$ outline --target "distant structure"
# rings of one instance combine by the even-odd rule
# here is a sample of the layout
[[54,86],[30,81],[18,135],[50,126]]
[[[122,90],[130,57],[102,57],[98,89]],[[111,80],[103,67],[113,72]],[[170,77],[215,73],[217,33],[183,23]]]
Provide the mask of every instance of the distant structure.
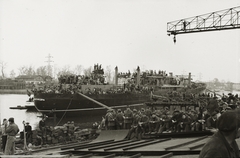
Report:
[[49,53],[47,57],[46,56],[47,60],[48,61],[44,61],[47,62],[47,68],[48,76],[51,76],[52,77],[53,70],[51,64],[51,62],[54,62],[50,59],[53,58]]

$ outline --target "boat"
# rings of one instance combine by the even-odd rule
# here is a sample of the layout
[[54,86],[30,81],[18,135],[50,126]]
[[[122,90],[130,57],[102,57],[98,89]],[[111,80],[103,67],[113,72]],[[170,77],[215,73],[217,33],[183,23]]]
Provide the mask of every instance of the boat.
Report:
[[[106,113],[106,107],[99,104],[100,102],[110,108],[123,109],[128,106],[137,108],[146,105],[143,103],[153,100],[153,94],[159,95],[172,91],[177,91],[187,93],[201,93],[207,87],[202,83],[195,83],[191,82],[191,73],[188,77],[180,76],[175,77],[171,72],[168,76],[164,71],[154,72],[146,72],[140,73],[140,68],[138,67],[135,73],[131,74],[130,72],[126,73],[118,73],[118,67],[115,68],[115,84],[110,84],[106,83],[103,69],[98,65],[94,65],[94,69],[90,76],[81,77],[72,75],[66,78],[59,78],[58,88],[53,90],[49,87],[45,89],[34,90],[34,102],[35,106],[38,111],[48,115],[56,114],[58,117],[69,113],[69,116],[81,116],[85,115],[87,116]],[[64,88],[64,92],[59,90]]]
[[29,98],[28,99],[25,103],[24,105],[18,105],[15,107],[10,107],[10,109],[25,110],[27,110],[29,112],[35,112],[36,110],[34,103],[34,98],[33,94],[31,94],[27,93],[29,94]]

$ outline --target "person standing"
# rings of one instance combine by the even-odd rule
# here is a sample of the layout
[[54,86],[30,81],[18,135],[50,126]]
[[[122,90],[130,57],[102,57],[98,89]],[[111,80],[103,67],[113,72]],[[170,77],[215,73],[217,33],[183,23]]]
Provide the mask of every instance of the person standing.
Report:
[[123,116],[124,120],[124,129],[130,129],[131,127],[133,115],[133,112],[132,111],[129,107],[128,105],[127,108],[124,112],[124,118]]
[[30,124],[28,123],[30,122],[26,122],[25,129],[26,134],[26,138],[27,144],[31,143],[32,141],[32,128]]
[[41,143],[42,145],[46,143],[46,127],[45,123],[46,117],[43,116],[42,120],[39,121],[39,128],[41,131],[41,139],[42,139]]
[[118,130],[121,129],[123,129],[124,118],[124,114],[122,113],[121,109],[119,109],[117,110],[116,119],[116,125]]
[[7,140],[7,136],[6,131],[8,123],[6,117],[4,120],[3,118],[3,122],[1,127],[2,131],[2,146],[3,154],[5,152],[5,148]]
[[240,126],[240,120],[239,122],[240,117],[238,115],[239,111],[235,111],[231,110],[233,111],[228,111],[222,114],[219,118],[217,122],[217,126],[218,130],[206,143],[203,147],[200,153],[199,158],[231,158],[235,157],[235,158],[239,157],[239,148],[237,144],[235,139],[237,138],[238,134],[238,130]]
[[9,121],[9,125],[6,129],[7,139],[5,150],[5,155],[13,155],[15,152],[15,144],[16,136],[19,131],[19,130],[18,126],[14,123],[14,118],[12,117],[7,121]]

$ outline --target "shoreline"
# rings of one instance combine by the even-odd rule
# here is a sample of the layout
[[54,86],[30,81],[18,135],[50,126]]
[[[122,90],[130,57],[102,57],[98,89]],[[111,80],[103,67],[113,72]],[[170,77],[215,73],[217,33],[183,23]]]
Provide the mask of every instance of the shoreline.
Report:
[[0,94],[27,94],[27,90],[25,89],[0,89]]

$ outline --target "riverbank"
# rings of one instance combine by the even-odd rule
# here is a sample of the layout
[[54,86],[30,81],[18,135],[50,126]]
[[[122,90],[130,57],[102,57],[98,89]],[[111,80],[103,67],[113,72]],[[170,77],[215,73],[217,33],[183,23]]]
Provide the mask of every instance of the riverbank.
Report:
[[27,94],[27,93],[26,89],[0,89],[0,94]]

